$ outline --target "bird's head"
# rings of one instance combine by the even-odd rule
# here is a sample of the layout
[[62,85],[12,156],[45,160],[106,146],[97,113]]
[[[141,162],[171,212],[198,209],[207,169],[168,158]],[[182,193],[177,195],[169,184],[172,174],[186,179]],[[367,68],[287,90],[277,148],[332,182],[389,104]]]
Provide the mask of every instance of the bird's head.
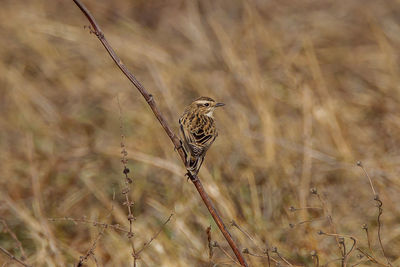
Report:
[[200,113],[210,117],[211,117],[212,119],[214,110],[218,107],[224,106],[226,104],[215,102],[212,98],[206,97],[199,97],[199,98],[192,102],[192,103],[190,106],[190,108],[195,110]]

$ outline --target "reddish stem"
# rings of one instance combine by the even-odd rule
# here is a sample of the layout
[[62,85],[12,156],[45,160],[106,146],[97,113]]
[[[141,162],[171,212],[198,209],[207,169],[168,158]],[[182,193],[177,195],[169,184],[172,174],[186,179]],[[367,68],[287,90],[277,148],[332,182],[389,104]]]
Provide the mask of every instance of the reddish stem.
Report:
[[[179,154],[184,164],[185,164],[185,154],[182,148],[180,140],[173,132],[169,126],[166,120],[161,113],[156,104],[153,97],[127,68],[122,62],[113,49],[109,44],[99,26],[87,8],[78,0],[73,0],[88,19],[92,27],[91,32],[95,34],[98,38],[114,61],[121,70],[140,92],[147,102],[158,120],[171,140]],[[202,199],[220,230],[231,247],[236,257],[242,266],[248,266],[238,247],[231,236],[207,194],[199,178],[191,176],[191,180],[195,186]]]

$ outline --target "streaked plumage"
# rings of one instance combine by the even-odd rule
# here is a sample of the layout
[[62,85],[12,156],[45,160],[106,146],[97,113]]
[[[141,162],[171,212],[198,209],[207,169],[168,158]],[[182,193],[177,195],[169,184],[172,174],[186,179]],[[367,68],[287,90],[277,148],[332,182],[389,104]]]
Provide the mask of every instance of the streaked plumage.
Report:
[[225,105],[222,103],[217,103],[212,99],[208,97],[200,97],[190,104],[185,110],[182,116],[179,120],[181,136],[184,150],[186,154],[186,169],[193,175],[197,175],[202,164],[207,151],[218,135],[213,117],[213,113],[216,107],[219,107]]

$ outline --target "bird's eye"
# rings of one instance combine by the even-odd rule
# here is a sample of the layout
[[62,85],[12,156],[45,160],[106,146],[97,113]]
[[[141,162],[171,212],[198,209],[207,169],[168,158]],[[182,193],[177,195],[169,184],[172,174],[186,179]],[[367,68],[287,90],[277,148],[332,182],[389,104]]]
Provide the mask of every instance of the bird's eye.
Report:
[[209,103],[205,103],[204,106],[208,107],[209,105]]

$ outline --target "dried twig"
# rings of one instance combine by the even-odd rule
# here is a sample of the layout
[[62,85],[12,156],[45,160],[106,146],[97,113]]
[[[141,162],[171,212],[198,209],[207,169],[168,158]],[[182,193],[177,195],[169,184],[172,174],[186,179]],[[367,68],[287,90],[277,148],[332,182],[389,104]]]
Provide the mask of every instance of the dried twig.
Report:
[[125,136],[123,127],[122,110],[119,99],[117,96],[119,111],[120,132],[121,138],[121,144],[120,142],[121,150],[121,156],[122,154],[121,162],[123,166],[124,180],[125,186],[122,190],[122,194],[126,197],[123,205],[127,206],[127,212],[128,210],[127,218],[129,222],[129,232],[127,236],[130,241],[131,245],[133,261],[133,266],[136,267],[137,258],[135,257],[136,253],[134,243],[132,240],[133,235],[133,222],[135,219],[132,212],[132,208],[135,203],[129,199],[130,186],[133,181],[129,176],[130,169],[127,167],[128,159],[127,160],[128,153],[125,144]]
[[292,264],[280,254],[277,247],[274,247],[270,250],[274,253],[278,255],[277,256],[289,266],[293,267],[293,264]]
[[[342,255],[343,255],[341,259],[342,263],[342,266],[346,266],[348,260],[350,256],[357,244],[357,239],[354,237],[349,235],[345,235],[333,233],[326,233],[322,231],[319,231],[318,234],[322,235],[331,236],[336,238],[339,240],[339,244],[340,244],[343,250],[342,251]],[[344,238],[348,238],[349,239],[353,242],[351,247],[349,251],[346,251],[346,247]]]
[[12,238],[13,238],[17,245],[21,253],[22,257],[21,259],[24,260],[26,259],[26,255],[22,245],[16,234],[10,229],[7,223],[4,219],[0,219],[0,221],[3,225],[3,231],[9,233]]
[[373,256],[368,254],[368,253],[364,251],[360,248],[355,249],[358,251],[368,259],[368,261],[370,261],[380,266],[383,266],[388,267],[389,265],[383,263],[378,260]]
[[217,241],[214,241],[212,244],[212,246],[218,248],[233,262],[237,265],[241,266],[241,264],[234,259],[226,250],[219,245]]
[[328,218],[324,217],[320,217],[320,218],[311,219],[302,221],[295,223],[289,223],[289,227],[292,228],[297,227],[295,226],[300,225],[313,222],[318,221],[326,220]]
[[267,248],[264,252],[265,255],[253,253],[247,248],[244,248],[241,252],[250,256],[261,258],[264,258],[268,260],[268,266],[270,266],[270,262],[271,260],[275,262],[276,263],[280,262],[279,261],[271,257],[270,258],[269,251]]
[[48,218],[49,221],[54,221],[52,222],[59,221],[69,221],[75,223],[75,224],[80,223],[91,224],[96,227],[106,228],[113,229],[113,230],[123,232],[128,234],[129,232],[130,231],[122,227],[118,224],[109,224],[101,222],[94,220],[90,220],[83,218],[76,218],[68,217],[64,217],[62,218]]
[[5,249],[1,247],[0,246],[0,251],[7,255],[10,259],[18,263],[23,266],[27,267],[31,267],[31,266],[27,264],[23,261],[22,260],[17,258],[11,253]]
[[160,229],[158,230],[156,234],[152,236],[150,240],[145,243],[144,243],[143,247],[136,252],[134,256],[136,257],[134,258],[139,258],[139,254],[151,244],[154,239],[156,239],[163,229],[163,228],[171,219],[174,214],[172,213],[162,225]]
[[[325,201],[318,192],[316,188],[311,188],[310,190],[311,194],[316,195],[322,207],[324,214],[327,218],[330,225],[331,231],[336,234],[337,234],[336,227],[333,221],[333,219],[330,211]],[[335,236],[335,240],[342,257],[344,257],[344,255],[340,244],[337,236]]]
[[209,261],[212,262],[213,252],[212,240],[211,233],[211,224],[208,228],[207,226],[206,232],[207,236],[207,241],[209,253]]
[[362,227],[363,230],[365,230],[367,239],[368,247],[368,248],[370,252],[373,256],[374,257],[375,257],[374,253],[371,247],[370,234],[369,236],[368,226],[367,224],[363,224]]
[[233,220],[231,220],[231,226],[235,227],[241,232],[249,239],[251,240],[256,247],[260,250],[262,250],[257,244],[254,238],[245,230],[241,227]]
[[[80,257],[80,259],[77,265],[77,267],[82,267],[85,262],[86,262],[89,257],[94,257],[94,251],[96,248],[98,242],[101,238],[103,235],[106,228],[107,227],[103,227],[97,235],[92,244],[85,255]],[[96,260],[95,262],[97,262]]]
[[365,176],[368,178],[374,197],[375,202],[376,200],[378,210],[378,214],[377,218],[378,228],[377,233],[378,231],[378,239],[382,253],[387,262],[388,266],[392,266],[388,258],[385,253],[384,247],[382,242],[381,233],[382,224],[381,221],[381,216],[383,212],[383,207],[382,209],[383,203],[380,199],[378,194],[377,194],[373,185],[372,180],[368,173],[364,167],[361,161],[358,161],[357,164],[364,172]]
[[[96,236],[90,247],[87,251],[85,255],[80,257],[80,259],[77,265],[77,267],[82,267],[85,261],[86,262],[90,256],[91,257],[92,257],[96,264],[97,266],[97,260],[94,253],[95,250],[98,242],[100,240],[104,233],[107,227],[107,225],[103,225],[103,226]],[[109,212],[106,216],[107,217],[109,217],[114,209],[114,206],[113,203]],[[115,199],[115,193],[114,191],[112,201],[116,200]]]
[[[179,139],[173,132],[158,108],[153,97],[127,68],[122,62],[108,42],[99,26],[94,18],[85,6],[78,0],[74,0],[75,4],[79,7],[89,21],[92,27],[91,32],[95,34],[98,38],[114,61],[121,70],[134,85],[146,100],[153,112],[178,152],[184,164],[185,164],[185,154],[181,145],[181,141]],[[193,183],[217,225],[232,249],[241,265],[248,266],[238,247],[232,238],[226,227],[203,187],[199,178],[189,174],[189,177]]]

